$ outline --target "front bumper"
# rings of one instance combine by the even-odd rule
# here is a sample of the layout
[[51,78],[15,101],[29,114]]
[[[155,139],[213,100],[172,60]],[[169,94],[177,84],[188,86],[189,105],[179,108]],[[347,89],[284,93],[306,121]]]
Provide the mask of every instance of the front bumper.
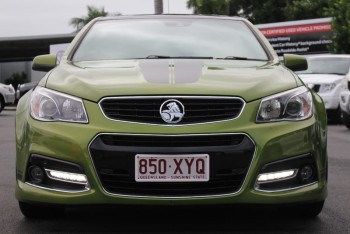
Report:
[[325,108],[328,110],[335,110],[339,108],[339,94],[337,95],[330,93],[332,94],[327,94],[319,93],[319,94],[323,100],[325,105]]
[[[179,126],[175,127],[140,124],[111,121],[104,117],[95,103],[85,101],[85,106],[89,115],[89,124],[55,123],[41,122],[31,119],[26,111],[19,113],[16,120],[17,150],[17,181],[16,196],[18,200],[28,202],[49,203],[69,205],[88,204],[129,204],[160,205],[171,204],[176,205],[217,204],[277,204],[320,201],[326,198],[326,176],[327,172],[326,163],[327,159],[326,150],[326,126],[322,125],[322,121],[317,121],[315,116],[307,120],[298,122],[280,122],[264,124],[254,124],[254,118],[260,102],[256,101],[248,104],[239,119],[201,125]],[[124,194],[110,193],[103,187],[90,154],[89,144],[101,133],[110,134],[140,134],[175,135],[204,134],[243,134],[249,137],[255,148],[249,168],[239,190],[233,192],[202,196],[184,196],[180,197],[162,196],[143,196]],[[70,193],[40,188],[31,185],[25,182],[29,157],[33,154],[38,154],[78,164],[84,169],[89,182],[89,190],[76,193]],[[276,161],[304,154],[312,154],[316,161],[318,178],[317,182],[296,188],[278,191],[260,191],[256,189],[256,180],[260,171],[266,164]]]
[[8,93],[6,94],[5,95],[5,100],[6,104],[13,104],[15,101],[15,93]]
[[347,91],[343,91],[340,96],[340,106],[341,110],[350,115],[350,92],[349,90]]

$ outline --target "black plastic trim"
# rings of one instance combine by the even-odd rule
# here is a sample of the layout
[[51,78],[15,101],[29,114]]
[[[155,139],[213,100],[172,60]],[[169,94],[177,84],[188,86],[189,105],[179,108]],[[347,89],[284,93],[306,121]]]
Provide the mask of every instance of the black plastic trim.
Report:
[[[46,174],[45,169],[48,169],[73,173],[85,174],[83,167],[78,164],[49,157],[35,154],[32,154],[29,159],[26,171],[25,182],[35,187],[51,190],[57,191],[68,192],[70,193],[87,191],[89,188],[89,184],[79,184],[56,180],[49,178]],[[38,182],[31,179],[29,169],[33,166],[37,166],[42,169],[44,174],[44,178],[42,182]]]
[[[237,193],[240,190],[244,182],[252,161],[255,154],[255,143],[247,136],[241,133],[244,137],[240,143],[235,145],[215,146],[211,146],[183,147],[179,146],[173,147],[163,147],[156,141],[153,146],[146,147],[128,146],[113,146],[104,144],[99,135],[91,142],[89,149],[92,161],[102,186],[107,193],[114,194],[132,196],[163,197],[181,197],[208,196]],[[153,182],[151,183],[135,181],[135,154],[181,155],[184,154],[208,154],[210,158],[210,180],[207,182],[193,182],[189,183],[173,182]],[[175,135],[180,138],[188,135]],[[211,134],[214,139],[216,134]],[[175,137],[172,134],[168,137]],[[164,138],[168,135],[162,135]]]
[[[315,157],[311,154],[304,154],[302,155],[296,156],[281,160],[269,163],[263,166],[259,173],[260,174],[281,171],[297,169],[298,170],[297,175],[289,179],[280,180],[268,182],[259,183],[258,181],[256,182],[255,189],[261,191],[279,191],[292,189],[302,187],[313,184],[317,182],[319,178]],[[301,169],[306,166],[312,167],[313,172],[312,177],[304,182],[300,177]]]

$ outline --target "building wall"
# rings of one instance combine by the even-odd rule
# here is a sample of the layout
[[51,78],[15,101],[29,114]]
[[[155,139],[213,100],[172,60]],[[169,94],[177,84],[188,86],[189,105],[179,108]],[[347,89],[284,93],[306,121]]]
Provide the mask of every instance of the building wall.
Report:
[[43,72],[34,71],[31,69],[32,63],[31,61],[24,61],[22,62],[6,62],[0,63],[0,83],[5,83],[5,80],[12,76],[15,73],[19,73],[24,72],[27,74],[27,78],[29,82],[31,81],[35,81],[39,82],[42,77],[47,73]]
[[30,80],[31,76],[30,62],[2,62],[4,63],[0,63],[0,82],[3,83],[4,83],[6,79],[10,78],[14,73],[19,73],[24,72],[26,73],[29,80]]

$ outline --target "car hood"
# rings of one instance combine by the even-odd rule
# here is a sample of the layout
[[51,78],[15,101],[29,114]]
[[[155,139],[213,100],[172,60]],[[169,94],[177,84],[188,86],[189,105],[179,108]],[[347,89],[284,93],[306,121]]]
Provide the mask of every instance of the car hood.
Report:
[[340,80],[344,79],[345,75],[329,74],[300,74],[299,77],[307,84],[327,84],[339,81]]
[[161,59],[150,59],[146,60],[128,60],[88,62],[63,62],[50,73],[46,81],[46,87],[55,90],[97,102],[103,97],[112,96],[147,95],[212,95],[237,96],[241,97],[247,101],[253,100],[290,89],[296,87],[298,83],[296,76],[279,64],[272,64],[271,62],[257,61],[200,60],[188,59],[179,59],[175,60]]

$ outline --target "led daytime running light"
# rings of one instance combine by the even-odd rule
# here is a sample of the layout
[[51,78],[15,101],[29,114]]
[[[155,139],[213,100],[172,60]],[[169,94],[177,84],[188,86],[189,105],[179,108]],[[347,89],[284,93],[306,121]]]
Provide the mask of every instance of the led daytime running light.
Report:
[[293,170],[288,170],[275,172],[260,174],[258,177],[258,183],[270,182],[275,181],[288,179],[292,178],[296,176],[298,170],[296,169],[291,169]]
[[73,173],[60,171],[53,170],[49,169],[45,169],[46,172],[49,178],[52,179],[66,182],[73,183],[82,184],[86,184],[88,183],[86,175],[82,174]]

